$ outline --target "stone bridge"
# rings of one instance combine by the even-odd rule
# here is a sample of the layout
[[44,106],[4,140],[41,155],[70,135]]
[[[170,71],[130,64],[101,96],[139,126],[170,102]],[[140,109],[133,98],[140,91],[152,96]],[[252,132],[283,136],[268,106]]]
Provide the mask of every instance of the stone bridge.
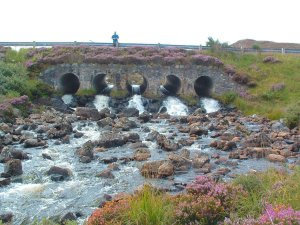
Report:
[[180,65],[166,66],[154,64],[144,65],[96,64],[59,64],[48,68],[42,72],[40,78],[47,83],[52,86],[57,90],[61,90],[65,94],[74,94],[80,89],[95,89],[97,94],[108,94],[112,87],[115,90],[126,90],[130,94],[136,94],[135,87],[139,85],[138,93],[148,96],[160,96],[162,93],[166,95],[205,96],[212,94],[220,95],[225,92],[240,89],[239,85],[231,80],[231,78],[224,74],[223,69],[218,67],[187,64],[188,65]]

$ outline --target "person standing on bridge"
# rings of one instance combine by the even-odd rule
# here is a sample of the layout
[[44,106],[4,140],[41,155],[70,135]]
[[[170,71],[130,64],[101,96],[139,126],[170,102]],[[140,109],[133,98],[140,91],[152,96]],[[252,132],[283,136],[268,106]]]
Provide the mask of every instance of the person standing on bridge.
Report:
[[115,31],[114,34],[112,36],[113,41],[113,45],[114,47],[118,47],[119,46],[119,42],[118,41],[119,37]]

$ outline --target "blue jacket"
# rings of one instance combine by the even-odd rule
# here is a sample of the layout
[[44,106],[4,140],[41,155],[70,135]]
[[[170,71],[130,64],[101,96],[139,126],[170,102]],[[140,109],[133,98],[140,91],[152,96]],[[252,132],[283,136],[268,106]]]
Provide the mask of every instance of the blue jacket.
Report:
[[115,43],[119,38],[120,37],[116,34],[112,35],[112,38]]

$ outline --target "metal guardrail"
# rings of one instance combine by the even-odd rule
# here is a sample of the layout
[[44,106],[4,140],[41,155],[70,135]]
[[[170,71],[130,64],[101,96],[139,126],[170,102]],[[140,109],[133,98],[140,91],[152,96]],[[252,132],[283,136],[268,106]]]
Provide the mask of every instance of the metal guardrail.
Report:
[[[76,42],[0,42],[0,46],[15,47],[42,47],[63,46],[112,46],[112,43],[92,42],[78,42],[74,41]],[[159,43],[155,44],[133,43],[119,43],[119,47],[147,47],[170,48],[178,48],[194,50],[209,50],[210,48],[209,46],[193,45],[184,45],[162,44]],[[259,52],[281,53],[287,53],[300,54],[300,49],[279,49],[263,48],[259,50],[261,51]],[[258,51],[251,48],[239,48],[227,47],[229,48],[224,48],[225,51],[236,52],[256,52]]]

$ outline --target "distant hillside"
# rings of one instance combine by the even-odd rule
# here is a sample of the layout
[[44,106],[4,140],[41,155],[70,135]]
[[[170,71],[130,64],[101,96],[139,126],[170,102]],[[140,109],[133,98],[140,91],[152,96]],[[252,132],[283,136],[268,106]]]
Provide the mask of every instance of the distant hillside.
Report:
[[240,48],[241,46],[244,48],[252,48],[253,45],[256,44],[260,46],[262,48],[267,48],[278,49],[282,48],[289,49],[300,49],[300,44],[292,43],[280,43],[269,41],[258,41],[250,39],[243,39],[245,40],[240,40],[231,45],[233,47]]

